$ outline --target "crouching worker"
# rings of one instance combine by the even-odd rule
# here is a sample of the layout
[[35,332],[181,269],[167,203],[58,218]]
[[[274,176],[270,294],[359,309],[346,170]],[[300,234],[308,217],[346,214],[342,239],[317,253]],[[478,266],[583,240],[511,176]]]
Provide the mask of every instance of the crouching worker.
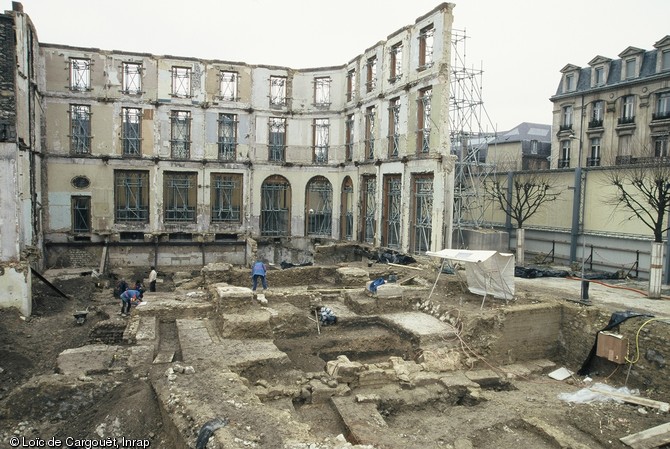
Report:
[[319,321],[322,326],[333,325],[337,323],[337,318],[333,311],[328,307],[323,306],[318,309],[319,315]]
[[122,308],[120,314],[123,318],[130,314],[131,302],[139,301],[140,296],[140,292],[136,290],[127,290],[121,294],[120,297],[122,301]]

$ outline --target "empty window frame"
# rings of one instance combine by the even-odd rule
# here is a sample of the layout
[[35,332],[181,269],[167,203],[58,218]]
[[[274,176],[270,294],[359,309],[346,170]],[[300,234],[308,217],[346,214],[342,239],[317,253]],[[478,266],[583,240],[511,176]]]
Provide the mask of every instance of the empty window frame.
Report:
[[288,236],[290,231],[290,218],[291,188],[289,183],[283,176],[275,175],[266,179],[261,186],[261,235],[266,236]]
[[414,253],[421,253],[430,250],[431,244],[432,227],[433,199],[434,194],[433,187],[433,174],[427,175],[415,175],[413,178],[413,195],[412,200],[414,204],[412,208],[413,214],[413,229],[414,227],[412,247]]
[[191,67],[183,67],[173,66],[171,75],[172,77],[172,96],[180,98],[187,98],[191,97]]
[[329,136],[330,128],[329,119],[325,118],[314,119],[313,126],[313,162],[318,163],[328,163]]
[[657,95],[656,107],[656,111],[653,115],[653,119],[665,119],[670,118],[670,92],[662,92]]
[[231,161],[236,159],[237,135],[237,114],[220,113],[219,115],[218,126],[218,156],[219,160]]
[[331,183],[324,177],[318,176],[311,179],[308,183],[306,189],[306,198],[305,202],[307,227],[306,225],[306,232],[308,236],[331,237],[332,233],[332,202],[333,191]]
[[115,222],[147,223],[149,218],[149,198],[148,171],[139,171],[115,170],[114,174],[115,180],[114,200],[115,202]]
[[281,162],[285,161],[286,141],[286,118],[272,117],[269,120],[269,135],[268,139],[269,159],[271,161]]
[[374,244],[376,225],[376,178],[373,176],[367,176],[363,178],[362,189],[362,203],[363,229],[361,235],[363,242]]
[[340,238],[346,240],[353,240],[354,212],[353,181],[349,176],[346,176],[342,184],[341,201],[341,221]]
[[284,107],[287,103],[287,77],[270,76],[270,107]]
[[402,78],[403,70],[402,60],[403,54],[402,56],[403,46],[401,41],[391,47],[390,52],[390,75],[389,82],[394,83]]
[[242,219],[242,189],[243,175],[239,174],[231,174],[213,173],[211,177],[211,219],[213,223],[241,223]]
[[366,86],[366,92],[372,92],[376,88],[377,82],[377,59],[375,55],[367,60],[366,67],[367,67]]
[[622,97],[621,104],[621,115],[619,119],[619,124],[634,123],[635,115],[634,109],[635,105],[635,99],[634,95],[627,95]]
[[89,196],[72,196],[71,199],[72,233],[87,233],[91,231],[91,209],[90,211],[91,199]]
[[419,39],[419,69],[426,68],[432,66],[433,62],[434,29],[433,24],[431,24],[420,30]]
[[141,156],[141,131],[142,113],[140,108],[122,108],[122,134],[123,156]]
[[388,148],[388,158],[397,158],[399,155],[399,150],[400,130],[399,121],[400,107],[399,98],[390,99],[389,106],[389,125]]
[[375,156],[375,107],[371,106],[366,109],[365,120],[365,149],[366,159],[373,160]]
[[70,114],[71,134],[70,136],[71,152],[78,155],[91,153],[91,107],[88,105],[70,105]]
[[163,194],[164,208],[164,218],[165,222],[196,222],[197,188],[197,173],[179,172],[164,172],[164,190]]
[[382,245],[392,248],[399,248],[401,243],[401,236],[402,230],[401,226],[402,216],[402,200],[402,187],[400,175],[386,175],[384,178],[384,191],[385,195],[383,208],[384,214],[383,227],[384,229]]
[[587,160],[587,166],[600,166],[601,156],[601,137],[594,137],[590,139],[590,154]]
[[233,101],[237,101],[238,83],[238,75],[236,72],[226,71],[220,71],[220,97],[222,100]]
[[190,118],[191,116],[189,111],[171,111],[171,157],[177,159],[188,159],[190,156]]
[[430,150],[431,113],[431,106],[432,88],[427,88],[419,91],[418,106],[417,135],[417,152],[420,154],[427,154]]
[[352,161],[353,156],[354,138],[354,116],[355,115],[351,114],[346,117],[345,126],[345,161]]
[[314,101],[316,106],[323,107],[328,107],[331,103],[330,93],[331,77],[317,77],[314,81]]
[[70,89],[73,91],[85,91],[90,89],[91,85],[91,61],[88,59],[72,58],[69,60],[70,78]]
[[140,63],[122,62],[122,92],[129,94],[140,94],[142,87],[142,64]]
[[356,85],[356,70],[352,69],[347,72],[347,81],[346,96],[347,102],[353,101],[355,99]]

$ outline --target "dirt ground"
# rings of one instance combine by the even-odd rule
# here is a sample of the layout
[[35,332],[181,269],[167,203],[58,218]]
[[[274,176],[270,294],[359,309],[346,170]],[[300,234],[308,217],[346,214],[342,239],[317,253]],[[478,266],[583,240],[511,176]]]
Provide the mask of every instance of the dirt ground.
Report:
[[[170,429],[165,424],[154,392],[146,374],[114,371],[98,376],[85,376],[52,382],[57,356],[65,349],[78,347],[91,343],[92,330],[101,323],[113,322],[122,327],[122,318],[118,316],[119,304],[109,283],[86,276],[52,281],[73,299],[64,299],[38,280],[33,282],[33,316],[24,318],[14,309],[0,309],[0,446],[9,447],[11,437],[38,438],[87,438],[118,437],[148,439],[152,447],[167,448],[174,447]],[[629,432],[633,433],[667,422],[669,416],[644,407],[610,402],[595,404],[569,404],[555,399],[558,393],[574,390],[582,385],[582,380],[576,376],[562,384],[542,376],[517,380],[511,391],[486,391],[485,403],[474,407],[449,407],[439,403],[416,410],[383,410],[382,414],[395,432],[407,439],[405,447],[499,448],[514,447],[554,448],[558,446],[544,438],[530,419],[537,419],[573,433],[578,444],[569,447],[625,447],[618,439]],[[482,298],[461,290],[453,275],[442,274],[431,299],[449,310],[466,326],[470,319],[513,307],[546,302],[564,303],[579,298],[579,285],[545,280],[518,280],[516,300],[507,304],[503,301],[488,299],[481,310]],[[592,307],[607,311],[628,305],[645,310],[645,302],[632,291],[612,293],[605,288],[592,288]],[[339,430],[329,407],[305,406],[295,412],[311,425],[315,435],[324,437]],[[651,303],[657,315],[670,318],[670,300],[662,300]],[[668,400],[667,390],[652,390],[641,394],[656,400]],[[86,323],[77,325],[73,313],[88,309]],[[429,288],[436,278],[421,271],[419,277]],[[464,427],[472,429],[464,441],[454,440],[454,433],[463,432]],[[411,270],[394,268],[400,279],[414,275]],[[483,335],[465,334],[472,345]],[[374,266],[375,275],[388,273],[387,268]],[[416,433],[419,428],[434,428],[432,434]],[[593,377],[594,382],[607,382],[607,376]],[[165,283],[162,288],[174,288],[171,284]],[[335,327],[324,332],[337,332]]]

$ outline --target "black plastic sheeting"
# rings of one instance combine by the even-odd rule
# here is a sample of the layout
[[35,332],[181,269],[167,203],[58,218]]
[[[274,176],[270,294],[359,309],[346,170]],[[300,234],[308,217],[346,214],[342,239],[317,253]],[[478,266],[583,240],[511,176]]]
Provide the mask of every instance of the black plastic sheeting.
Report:
[[[530,267],[516,266],[515,269],[515,277],[528,278],[528,279],[544,277],[575,277],[582,278],[582,272],[572,272],[565,270],[554,270],[535,268]],[[584,273],[583,278],[588,280],[615,279],[621,279],[621,274],[618,272],[613,273],[601,272],[587,272],[589,273]]]
[[653,315],[637,313],[630,311],[625,311],[621,312],[614,312],[611,316],[609,323],[602,329],[596,333],[594,344],[587,358],[583,363],[582,366],[578,372],[579,375],[588,375],[590,372],[590,367],[592,360],[596,355],[597,349],[598,336],[600,332],[606,331],[618,326],[630,318],[641,317],[653,317]]
[[307,262],[299,264],[295,264],[288,262],[283,261],[279,263],[282,270],[295,267],[300,267],[311,266],[314,264],[311,262]]
[[210,438],[216,430],[223,427],[228,424],[229,420],[226,418],[214,418],[203,425],[200,430],[196,442],[196,449],[205,449]]

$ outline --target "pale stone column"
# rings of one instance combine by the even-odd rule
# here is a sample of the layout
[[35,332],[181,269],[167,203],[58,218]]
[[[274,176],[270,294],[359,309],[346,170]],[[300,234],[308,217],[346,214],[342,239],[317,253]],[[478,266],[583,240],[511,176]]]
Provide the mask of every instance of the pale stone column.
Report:
[[524,255],[525,229],[519,227],[516,231],[516,264],[520,266],[524,266]]
[[660,299],[661,295],[662,274],[663,254],[663,244],[660,242],[652,242],[651,247],[650,269],[649,276],[649,289],[648,296],[649,298]]

